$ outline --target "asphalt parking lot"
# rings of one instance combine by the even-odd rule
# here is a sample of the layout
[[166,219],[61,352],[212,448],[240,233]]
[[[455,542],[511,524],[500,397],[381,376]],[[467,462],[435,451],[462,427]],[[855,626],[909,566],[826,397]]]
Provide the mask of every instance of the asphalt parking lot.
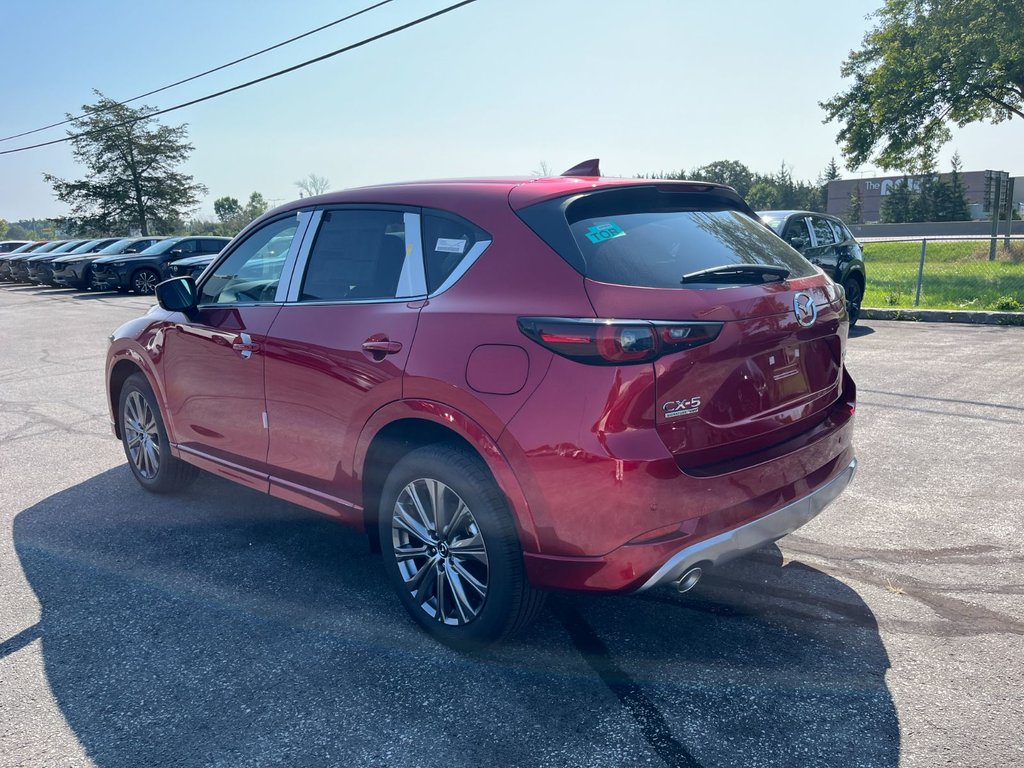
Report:
[[847,493],[812,524],[750,558],[721,568],[685,596],[666,590],[630,597],[556,595],[528,634],[479,656],[463,656],[432,643],[408,621],[361,536],[307,511],[206,476],[181,497],[149,497],[133,480],[107,422],[102,370],[107,333],[151,304],[140,297],[0,285],[0,766],[90,765],[717,766],[845,766],[1024,765],[1024,470],[1024,329],[869,321],[852,339],[847,361],[859,387],[857,439],[861,470]]

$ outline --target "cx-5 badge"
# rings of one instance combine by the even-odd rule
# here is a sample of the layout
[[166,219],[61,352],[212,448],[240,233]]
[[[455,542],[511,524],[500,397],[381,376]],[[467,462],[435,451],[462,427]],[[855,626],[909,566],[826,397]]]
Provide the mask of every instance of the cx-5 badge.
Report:
[[817,307],[812,297],[808,294],[801,292],[794,294],[794,312],[798,323],[804,327],[810,327],[815,323],[817,316]]

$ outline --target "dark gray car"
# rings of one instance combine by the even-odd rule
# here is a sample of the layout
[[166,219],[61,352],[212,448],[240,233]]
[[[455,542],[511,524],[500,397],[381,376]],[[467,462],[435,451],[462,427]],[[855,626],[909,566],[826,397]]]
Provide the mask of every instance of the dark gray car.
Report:
[[835,282],[843,286],[846,294],[850,324],[854,325],[858,320],[866,282],[866,272],[863,257],[863,250],[842,220],[830,215],[808,211],[781,211],[774,210],[757,212],[763,222],[812,263],[820,268]]

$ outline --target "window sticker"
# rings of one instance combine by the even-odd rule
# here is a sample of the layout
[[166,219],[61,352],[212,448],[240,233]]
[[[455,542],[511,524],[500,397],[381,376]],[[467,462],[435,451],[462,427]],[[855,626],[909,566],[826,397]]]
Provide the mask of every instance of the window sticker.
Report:
[[623,229],[613,222],[598,222],[591,226],[585,234],[590,241],[595,244],[626,235]]
[[461,254],[464,252],[467,240],[461,239],[438,238],[435,249],[438,252],[445,252]]

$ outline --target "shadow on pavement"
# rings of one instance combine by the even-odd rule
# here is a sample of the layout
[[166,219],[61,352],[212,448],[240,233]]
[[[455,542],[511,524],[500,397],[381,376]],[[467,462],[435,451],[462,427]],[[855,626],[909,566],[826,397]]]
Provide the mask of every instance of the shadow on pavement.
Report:
[[187,493],[174,497],[150,496],[137,487],[126,467],[118,467],[21,511],[14,523],[14,541],[21,565],[42,606],[39,623],[0,643],[0,664],[40,635],[47,678],[56,702],[88,754],[100,766],[245,764],[392,765],[757,765],[897,766],[900,736],[894,705],[884,680],[889,663],[873,616],[855,592],[834,578],[794,561],[785,565],[776,546],[710,575],[688,595],[656,590],[632,597],[554,594],[540,620],[524,636],[481,655],[462,656],[430,642],[407,620],[362,536],[306,511],[205,475]]
[[863,324],[862,320],[858,324],[849,329],[849,338],[856,338],[866,336],[875,333],[874,329]]

